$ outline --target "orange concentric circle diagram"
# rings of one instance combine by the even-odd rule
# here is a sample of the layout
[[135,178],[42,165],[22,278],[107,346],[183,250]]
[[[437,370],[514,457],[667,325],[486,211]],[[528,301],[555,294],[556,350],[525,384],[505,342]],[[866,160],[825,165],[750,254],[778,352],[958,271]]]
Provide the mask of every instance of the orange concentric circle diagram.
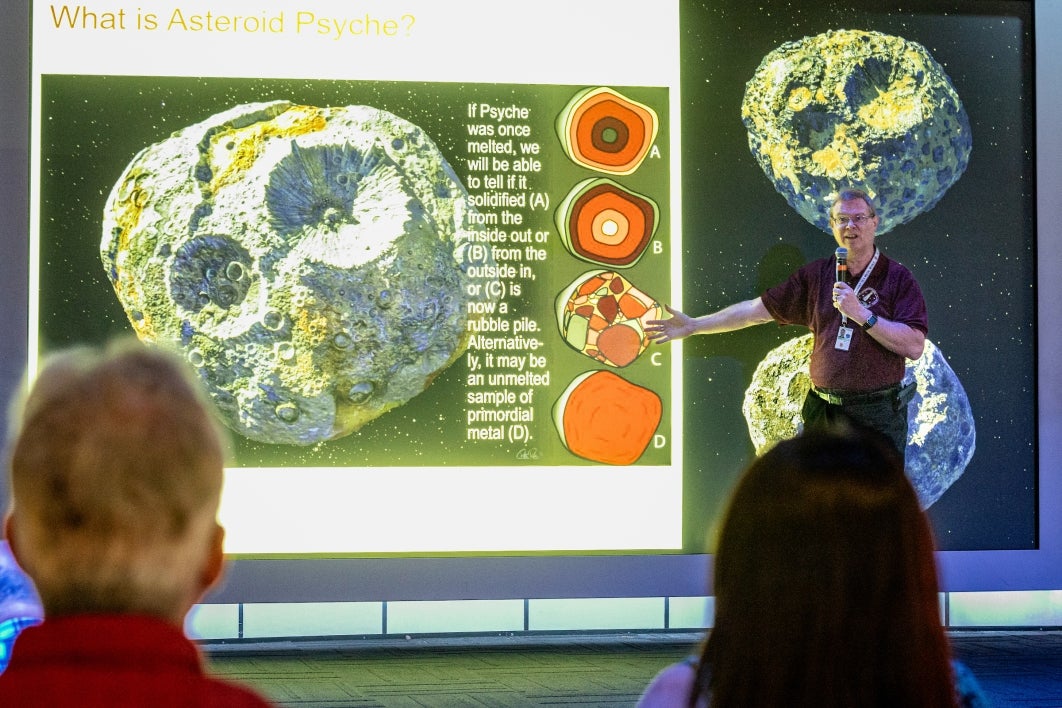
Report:
[[658,117],[651,108],[628,98],[606,86],[584,90],[575,95],[557,120],[558,134],[570,159],[584,166],[601,171],[621,175],[631,174],[641,165],[657,135]]
[[642,195],[633,192],[606,178],[591,178],[576,185],[558,207],[556,218],[559,234],[564,245],[574,256],[591,262],[614,267],[628,267],[637,262],[654,236],[658,222],[658,209],[656,203]]

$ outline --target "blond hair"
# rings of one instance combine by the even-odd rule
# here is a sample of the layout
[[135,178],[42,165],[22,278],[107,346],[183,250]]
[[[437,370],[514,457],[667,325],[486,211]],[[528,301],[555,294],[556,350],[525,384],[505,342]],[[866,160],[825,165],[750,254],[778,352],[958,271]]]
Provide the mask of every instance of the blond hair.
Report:
[[10,461],[12,503],[11,522],[20,562],[37,585],[47,616],[85,612],[136,612],[173,617],[195,592],[213,539],[219,532],[216,518],[223,478],[226,439],[211,415],[198,383],[177,356],[125,339],[102,349],[79,348],[64,351],[47,358],[27,395],[16,403]]

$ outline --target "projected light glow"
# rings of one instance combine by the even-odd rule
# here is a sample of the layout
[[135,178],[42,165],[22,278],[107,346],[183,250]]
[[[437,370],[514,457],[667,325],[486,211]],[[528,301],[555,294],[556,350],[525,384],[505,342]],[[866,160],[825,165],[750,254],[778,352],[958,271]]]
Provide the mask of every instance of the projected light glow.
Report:
[[[869,2],[783,12],[729,0],[643,5],[546,2],[519,9],[519,37],[473,3],[410,1],[398,16],[386,3],[369,2],[361,25],[335,0],[295,13],[279,1],[265,0],[255,32],[168,22],[172,8],[143,10],[143,25],[109,32],[80,15],[57,20],[38,2],[33,17],[29,358],[63,345],[139,330],[182,343],[190,362],[217,382],[215,399],[237,429],[222,510],[230,552],[251,555],[697,553],[739,471],[758,443],[740,414],[757,366],[796,333],[767,327],[663,347],[645,346],[640,327],[666,303],[696,315],[756,295],[829,247],[816,221],[837,167],[871,181],[894,222],[881,248],[914,271],[929,303],[931,335],[964,392],[979,439],[926,454],[927,465],[963,471],[934,487],[930,516],[946,551],[1037,547],[1037,511],[1034,257],[1029,72],[1021,52],[1032,43],[1020,18],[887,10]],[[839,84],[804,77],[783,97],[760,93],[757,69],[775,49],[843,30],[890,38],[869,43],[905,48],[884,77],[884,59],[863,57],[857,89],[892,86],[869,124],[891,114],[922,142],[844,152],[855,137],[842,127]],[[121,177],[143,150],[200,125],[181,160],[157,159],[151,170],[171,170],[182,199],[149,199],[149,180]],[[299,128],[299,117],[355,105],[393,117],[312,143],[326,128]],[[100,233],[110,218],[126,237],[150,221],[157,232],[104,248],[123,302],[100,265]],[[624,292],[597,296],[584,315],[566,303],[594,273]],[[903,165],[925,143],[936,172],[910,185]],[[917,88],[944,100],[943,114],[912,124]],[[926,86],[901,72],[916,46],[925,48]],[[289,119],[248,119],[248,105],[293,106]],[[615,440],[595,417],[605,412],[630,426]],[[390,259],[400,239],[415,240],[417,259]],[[128,62],[150,42],[152,77]],[[186,19],[209,11],[206,0],[188,0],[179,8]],[[109,208],[106,197],[119,182],[127,204]],[[790,136],[794,162],[779,152]],[[758,113],[761,98],[781,110]],[[996,361],[1006,362],[1003,391]],[[953,406],[932,409],[951,420]]]
[[[152,38],[159,76],[131,76],[127,59],[102,32],[35,13],[35,141],[37,193],[32,289],[46,300],[69,286],[80,291],[59,309],[34,301],[33,351],[134,331],[147,343],[177,347],[200,373],[223,420],[236,432],[221,509],[228,553],[251,555],[499,553],[682,549],[681,402],[671,352],[624,360],[626,381],[659,400],[654,421],[639,420],[638,454],[602,461],[568,448],[555,429],[552,412],[567,383],[600,365],[566,345],[555,324],[554,297],[587,266],[557,239],[556,210],[589,170],[609,173],[623,194],[653,194],[653,219],[625,228],[639,240],[626,267],[645,282],[646,302],[671,297],[681,237],[669,214],[677,213],[678,128],[669,122],[677,96],[676,7],[646,23],[613,16],[610,36],[662,44],[655,60],[626,59],[577,77],[572,67],[589,66],[582,40],[536,64],[484,62],[485,46],[455,47],[465,16],[414,0],[408,34],[322,37],[274,1],[263,10],[284,20],[258,33],[194,30],[178,22],[130,32]],[[59,175],[41,165],[62,163],[111,198],[83,194],[76,216],[50,198]],[[111,302],[102,297],[99,274],[68,282],[66,260],[83,258],[82,228],[94,224]],[[573,129],[579,152],[571,155],[555,129],[567,112],[595,109]],[[92,133],[93,159],[62,158],[64,136]],[[623,239],[619,225],[632,209],[623,208],[595,229],[599,239]],[[628,511],[648,498],[656,501],[644,524],[630,525]],[[224,47],[225,75],[208,59]],[[115,105],[129,106],[128,115],[99,118]],[[551,22],[538,30],[561,39]],[[344,5],[326,0],[337,18]],[[315,52],[290,50],[309,41]]]

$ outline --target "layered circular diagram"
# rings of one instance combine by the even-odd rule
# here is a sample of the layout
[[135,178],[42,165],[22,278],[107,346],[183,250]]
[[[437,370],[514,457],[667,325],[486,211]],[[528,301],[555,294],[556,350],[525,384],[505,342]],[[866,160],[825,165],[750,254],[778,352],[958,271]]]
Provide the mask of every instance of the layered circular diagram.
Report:
[[658,117],[651,108],[628,98],[608,87],[592,87],[578,92],[569,102],[557,119],[557,131],[568,158],[581,165],[599,171],[619,175],[628,175],[637,170],[649,151],[658,131]]
[[637,262],[645,251],[655,234],[659,221],[657,205],[649,198],[629,190],[608,178],[590,178],[579,183],[570,191],[556,212],[556,224],[563,244],[572,255],[590,262],[620,268],[629,267]]

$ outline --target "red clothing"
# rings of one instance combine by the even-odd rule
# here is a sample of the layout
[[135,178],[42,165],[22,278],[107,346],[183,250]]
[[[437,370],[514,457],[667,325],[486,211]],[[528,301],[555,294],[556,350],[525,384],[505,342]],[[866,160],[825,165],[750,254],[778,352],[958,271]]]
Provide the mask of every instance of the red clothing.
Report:
[[143,616],[87,615],[47,619],[39,626],[26,628],[17,638],[9,667],[0,676],[0,705],[7,706],[61,708],[113,708],[123,706],[161,708],[268,708],[270,704],[250,690],[206,675],[199,650],[178,628],[159,619]]
[[[842,315],[833,305],[832,292],[836,278],[834,258],[824,258],[805,264],[784,282],[767,290],[762,297],[766,309],[779,324],[797,324],[809,327],[815,336],[810,365],[812,383],[821,388],[842,391],[873,391],[897,384],[904,379],[906,361],[903,356],[889,351],[860,328],[861,323],[848,320],[848,326],[854,330],[849,351],[836,350],[835,345]],[[920,289],[909,269],[882,254],[857,297],[878,317],[905,324],[924,333],[928,331],[927,309]],[[851,274],[853,288],[861,274]]]

